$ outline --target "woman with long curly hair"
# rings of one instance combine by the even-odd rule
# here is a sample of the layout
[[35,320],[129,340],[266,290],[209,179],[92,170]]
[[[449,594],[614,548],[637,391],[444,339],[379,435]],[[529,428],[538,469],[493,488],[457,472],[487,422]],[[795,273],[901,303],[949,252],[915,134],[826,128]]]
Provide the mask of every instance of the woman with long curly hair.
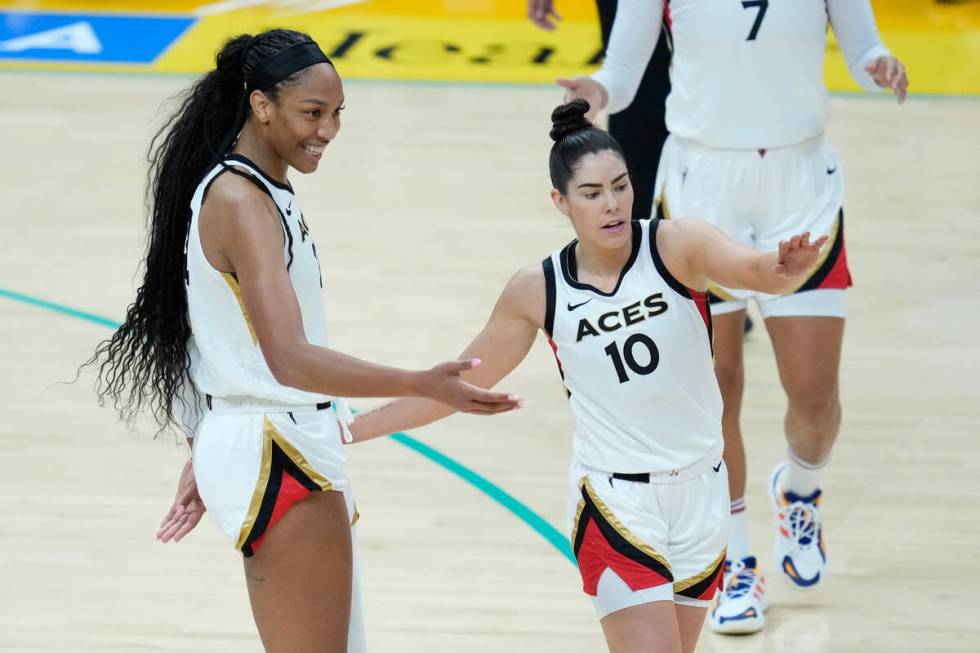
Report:
[[286,174],[292,168],[306,175],[315,171],[327,145],[337,136],[345,97],[342,82],[332,63],[308,35],[279,29],[230,39],[217,55],[216,67],[197,81],[151,143],[148,193],[149,233],[143,282],[121,328],[99,346],[90,363],[98,365],[97,392],[130,421],[143,411],[153,415],[160,429],[181,427],[192,441],[193,460],[184,468],[176,500],[158,535],[161,540],[179,539],[199,521],[205,506],[242,553],[253,615],[264,646],[271,651],[361,651],[365,648],[351,526],[357,518],[345,469],[342,432],[350,416],[340,397],[425,396],[467,412],[493,414],[519,407],[516,397],[480,389],[461,380],[460,373],[479,364],[477,360],[446,362],[425,371],[410,371],[368,363],[328,348],[320,269],[315,246]]

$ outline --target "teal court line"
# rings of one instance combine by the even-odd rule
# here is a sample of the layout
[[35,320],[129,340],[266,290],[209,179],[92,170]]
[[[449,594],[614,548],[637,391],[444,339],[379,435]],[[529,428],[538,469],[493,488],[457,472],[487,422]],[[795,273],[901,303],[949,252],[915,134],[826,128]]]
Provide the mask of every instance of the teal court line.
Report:
[[[438,450],[405,433],[396,433],[389,436],[394,441],[419,454],[463,480],[503,507],[541,536],[574,565],[576,563],[567,538],[548,522],[525,504],[485,477]],[[119,328],[120,324],[114,320],[95,314],[0,287],[0,297],[12,300],[113,329]]]

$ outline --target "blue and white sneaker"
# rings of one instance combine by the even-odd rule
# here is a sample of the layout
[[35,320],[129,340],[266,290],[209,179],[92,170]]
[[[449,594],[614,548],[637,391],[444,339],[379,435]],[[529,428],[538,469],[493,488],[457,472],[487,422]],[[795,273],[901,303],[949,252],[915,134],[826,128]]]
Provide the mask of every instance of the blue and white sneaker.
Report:
[[786,464],[780,464],[773,471],[769,480],[769,496],[776,514],[777,532],[774,547],[775,562],[783,577],[793,588],[804,591],[812,589],[820,582],[827,564],[827,559],[822,530],[821,516],[819,507],[822,490],[818,489],[808,496],[802,497],[794,493],[781,491],[780,480]]
[[718,598],[718,602],[709,615],[710,626],[714,632],[725,634],[748,634],[757,632],[765,626],[764,614],[768,607],[765,591],[765,580],[757,566],[755,556],[733,561],[726,560],[724,572],[724,587]]

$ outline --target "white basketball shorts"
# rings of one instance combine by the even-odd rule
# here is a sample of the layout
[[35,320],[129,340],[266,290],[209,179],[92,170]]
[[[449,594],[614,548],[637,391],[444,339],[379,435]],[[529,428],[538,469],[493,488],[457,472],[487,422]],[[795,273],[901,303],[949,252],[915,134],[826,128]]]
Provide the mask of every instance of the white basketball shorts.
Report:
[[727,543],[730,504],[727,473],[719,446],[701,461],[683,469],[647,474],[622,474],[594,469],[574,460],[571,464],[568,505],[572,548],[577,559],[585,593],[592,597],[594,607],[600,619],[613,612],[636,605],[663,600],[700,607],[708,607],[721,585]]
[[825,235],[829,237],[819,259],[795,290],[780,297],[747,290],[710,286],[713,313],[717,315],[745,308],[747,299],[755,298],[764,317],[803,315],[846,317],[846,300],[844,290],[852,284],[847,264],[842,207],[844,180],[836,152],[824,135],[790,147],[755,150],[722,150],[671,136],[665,142],[656,180],[655,195],[658,217],[701,219],[714,225],[732,239],[761,251],[776,251],[780,241],[809,230],[813,239]]

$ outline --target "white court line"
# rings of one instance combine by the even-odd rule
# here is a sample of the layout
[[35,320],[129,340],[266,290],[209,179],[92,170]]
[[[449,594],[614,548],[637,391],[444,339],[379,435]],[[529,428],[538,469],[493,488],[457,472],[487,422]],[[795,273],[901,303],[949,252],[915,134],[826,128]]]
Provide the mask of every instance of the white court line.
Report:
[[[315,12],[363,2],[367,0],[279,0],[271,4],[277,4],[285,13],[295,14]],[[264,4],[270,4],[267,0],[222,0],[197,7],[193,13],[197,15],[214,15],[232,12]]]

